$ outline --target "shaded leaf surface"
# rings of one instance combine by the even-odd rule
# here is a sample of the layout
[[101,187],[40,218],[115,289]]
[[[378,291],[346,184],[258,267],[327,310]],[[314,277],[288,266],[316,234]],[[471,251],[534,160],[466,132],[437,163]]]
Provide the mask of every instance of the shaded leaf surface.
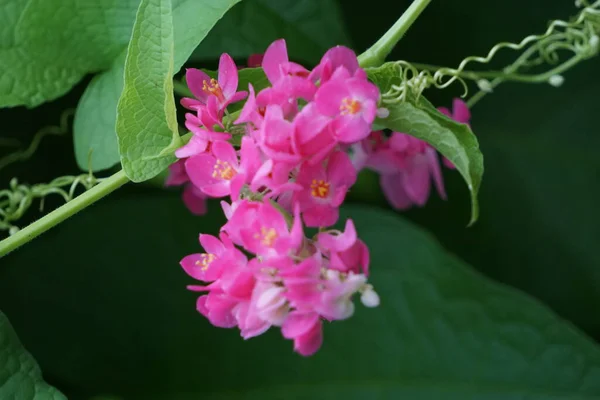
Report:
[[0,311],[0,398],[4,399],[33,400],[61,400],[66,399],[59,391],[45,383],[42,378],[42,374],[38,365],[31,355],[24,349],[6,316]]
[[[291,343],[282,339],[277,331],[244,342],[237,331],[213,328],[194,310],[196,294],[185,291],[185,285],[192,283],[176,263],[184,255],[198,251],[197,231],[215,232],[223,222],[215,204],[211,204],[211,216],[197,219],[190,216],[176,196],[130,190],[129,194],[114,196],[70,220],[29,245],[29,250],[10,254],[0,272],[0,302],[23,335],[23,339],[47,371],[86,394],[109,393],[126,395],[130,398],[192,399],[201,396],[213,398],[280,398],[285,393],[295,398],[411,398],[434,399],[592,399],[600,395],[600,351],[590,340],[529,297],[488,280],[445,252],[430,236],[391,213],[357,206],[345,208],[372,251],[372,281],[383,300],[379,309],[365,309],[357,303],[357,314],[350,320],[325,325],[325,346],[316,356],[306,359],[292,353]],[[42,339],[36,333],[50,322],[55,328]],[[71,248],[58,245],[66,241],[75,245]],[[97,251],[99,243],[111,251]]]

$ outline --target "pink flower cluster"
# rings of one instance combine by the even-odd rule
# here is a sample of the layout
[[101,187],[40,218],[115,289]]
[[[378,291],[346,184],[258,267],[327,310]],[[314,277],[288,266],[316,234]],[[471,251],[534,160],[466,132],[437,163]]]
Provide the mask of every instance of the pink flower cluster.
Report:
[[[380,173],[380,185],[387,200],[394,208],[403,210],[415,206],[423,206],[429,198],[432,180],[441,198],[446,199],[446,195],[443,180],[439,158],[435,149],[427,143],[404,133],[393,132],[389,136],[380,131],[374,131],[367,138],[352,146],[352,157],[354,166],[358,169],[367,168]],[[446,108],[437,109],[447,116],[461,123],[468,124],[470,119],[470,113],[466,104],[461,99],[455,99],[452,112]],[[446,167],[454,169],[454,165],[444,157],[442,162]]]
[[[190,276],[205,284],[189,286],[190,290],[203,292],[197,302],[197,310],[216,326],[226,328],[238,327],[245,339],[262,334],[272,326],[280,327],[284,337],[293,340],[295,351],[303,355],[312,355],[322,346],[322,322],[347,319],[354,313],[353,295],[359,294],[364,305],[372,307],[379,305],[379,298],[367,280],[369,269],[369,251],[358,237],[353,222],[347,219],[343,232],[332,228],[339,220],[339,208],[358,175],[348,151],[370,136],[372,124],[378,112],[379,90],[367,78],[352,50],[341,46],[330,49],[312,72],[288,59],[285,41],[279,40],[271,44],[260,61],[271,85],[257,92],[251,84],[247,91],[238,91],[238,69],[228,54],[221,55],[217,80],[200,70],[188,69],[186,76],[188,85],[195,98],[184,98],[181,104],[192,112],[186,114],[186,126],[193,134],[189,142],[175,153],[179,161],[171,167],[170,184],[185,184],[184,200],[197,212],[203,211],[199,205],[207,197],[231,199],[221,203],[227,219],[218,237],[201,234],[200,243],[206,252],[188,255],[180,263]],[[237,115],[228,110],[229,106],[243,99],[247,99]],[[305,227],[319,228],[317,235],[308,238],[303,231]]]
[[[280,327],[284,338],[294,340],[294,350],[303,355],[312,355],[322,346],[322,322],[347,319],[354,313],[353,296],[358,293],[364,306],[376,307],[380,299],[367,280],[369,269],[369,250],[358,237],[353,222],[347,219],[344,232],[333,229],[339,218],[339,208],[362,168],[372,169],[381,175],[381,186],[389,202],[398,210],[426,203],[433,182],[442,199],[445,195],[439,158],[433,146],[403,133],[371,131],[375,116],[384,117],[387,110],[377,108],[380,96],[378,88],[368,81],[352,50],[340,46],[330,49],[312,71],[289,60],[284,39],[271,44],[264,55],[253,55],[248,61],[249,66],[262,66],[271,85],[257,92],[250,83],[247,91],[238,91],[238,68],[228,54],[221,55],[217,80],[198,69],[187,69],[186,79],[194,98],[182,98],[182,105],[188,109],[185,124],[193,135],[187,144],[175,152],[180,160],[171,166],[167,185],[185,185],[183,201],[194,214],[206,213],[206,199],[228,197],[230,201],[221,202],[227,220],[217,237],[201,233],[200,243],[206,252],[188,255],[180,263],[186,273],[205,284],[188,286],[190,290],[204,292],[197,300],[197,310],[216,326],[226,328],[238,327],[245,339],[260,335],[272,326]],[[442,113],[462,123],[468,123],[471,114],[463,101],[455,100],[453,110],[439,109]],[[308,238],[303,227],[319,228],[317,234]],[[245,104],[234,113],[229,106],[245,99]],[[451,169],[452,164],[444,158],[443,163]]]

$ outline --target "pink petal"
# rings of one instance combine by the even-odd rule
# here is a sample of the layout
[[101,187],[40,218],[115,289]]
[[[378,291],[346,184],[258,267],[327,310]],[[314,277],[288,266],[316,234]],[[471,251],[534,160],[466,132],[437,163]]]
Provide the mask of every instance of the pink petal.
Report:
[[225,98],[227,99],[235,94],[238,86],[238,71],[236,66],[232,58],[227,53],[223,53],[220,58],[218,72],[218,82],[221,89]]
[[295,311],[289,314],[281,329],[284,338],[289,339],[293,339],[303,335],[307,333],[317,325],[319,321],[319,317],[317,313],[302,313]]
[[300,354],[304,356],[310,356],[317,352],[321,346],[323,339],[322,326],[322,322],[319,320],[312,328],[311,330],[307,332],[303,335],[295,338],[294,343],[294,350]]
[[200,216],[206,214],[207,210],[207,196],[192,184],[191,184],[186,185],[183,191],[182,198],[185,205],[192,214]]
[[340,108],[343,99],[350,95],[344,80],[336,80],[332,79],[320,87],[315,94],[314,98],[318,111],[324,115],[335,116],[340,113]]
[[275,84],[282,76],[282,73],[280,67],[283,63],[287,63],[289,61],[287,53],[286,43],[284,39],[280,39],[273,42],[267,49],[264,55],[262,65],[265,73],[271,84]]
[[453,113],[452,118],[458,122],[468,124],[471,118],[471,113],[466,103],[462,100],[456,97],[453,101]]
[[209,95],[203,90],[204,81],[209,82],[211,78],[204,72],[198,69],[192,68],[188,68],[186,71],[186,82],[190,90],[194,95],[198,99],[205,103]]
[[431,147],[427,149],[425,154],[428,160],[429,167],[434,183],[439,194],[441,198],[445,200],[447,198],[444,186],[443,178],[441,169],[437,153],[435,149]]
[[327,174],[331,183],[335,186],[343,185],[349,187],[355,183],[357,178],[357,173],[353,166],[351,159],[345,152],[339,151],[332,154],[329,159],[327,167]]
[[404,171],[404,187],[406,192],[413,202],[421,206],[425,204],[429,196],[431,184],[430,181],[430,171],[428,159],[423,153],[418,155],[415,155],[409,165],[408,169]]
[[387,174],[381,175],[380,180],[381,187],[384,194],[389,203],[395,208],[401,210],[409,208],[412,206],[412,201],[406,192],[404,185],[402,172],[395,174]]
[[175,151],[175,156],[179,158],[186,158],[194,156],[205,152],[207,148],[208,142],[206,139],[197,136],[193,136],[188,143]]
[[337,221],[339,217],[339,209],[326,204],[313,204],[310,208],[306,209],[303,213],[303,220],[307,227],[312,227],[316,228],[321,227],[328,227],[334,225]]
[[202,190],[203,186],[220,182],[212,176],[216,160],[215,157],[209,154],[203,153],[204,154],[199,154],[192,157],[188,158],[185,164],[187,174],[194,185]]
[[239,164],[237,153],[233,146],[229,142],[223,141],[217,141],[212,144],[212,151],[215,157],[220,161],[229,163],[233,167],[237,169]]

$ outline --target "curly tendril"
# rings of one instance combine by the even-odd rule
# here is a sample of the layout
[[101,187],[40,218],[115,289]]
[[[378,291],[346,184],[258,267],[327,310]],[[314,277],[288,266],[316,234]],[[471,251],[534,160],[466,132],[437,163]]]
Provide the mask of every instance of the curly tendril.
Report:
[[[104,179],[95,178],[90,169],[89,173],[76,176],[64,176],[56,178],[49,183],[37,184],[31,186],[24,184],[20,184],[16,178],[11,179],[8,189],[0,190],[0,231],[7,231],[11,235],[16,233],[20,228],[13,223],[20,219],[28,210],[36,199],[40,199],[40,211],[43,211],[45,196],[56,194],[62,197],[66,203],[74,198],[78,188],[82,188],[87,191]],[[67,109],[61,115],[59,126],[46,126],[37,132],[27,149],[14,152],[0,159],[0,170],[12,163],[29,159],[35,152],[44,137],[48,135],[63,135],[69,132],[69,119],[74,115],[74,109]],[[13,144],[8,142],[5,144]]]
[[[501,42],[492,47],[486,56],[469,56],[462,61],[457,68],[443,67],[399,61],[395,63],[398,69],[398,76],[401,80],[400,84],[392,85],[390,90],[383,95],[384,102],[391,103],[405,101],[408,93],[418,98],[425,89],[432,87],[443,89],[458,81],[464,88],[463,98],[468,95],[467,80],[475,82],[481,91],[469,100],[469,106],[471,106],[501,83],[505,81],[516,81],[534,83],[547,82],[556,86],[563,82],[560,74],[580,62],[597,55],[600,51],[600,0],[592,2],[585,0],[578,0],[575,4],[583,9],[571,21],[555,20],[550,23],[544,34],[526,36],[520,43]],[[490,64],[499,51],[506,49],[522,51],[521,55],[512,63],[500,71],[479,71],[465,70],[471,63]],[[545,64],[558,65],[542,73],[525,73],[530,69]],[[571,53],[570,57],[561,63],[561,56],[565,53]]]
[[[60,117],[60,121],[58,126],[46,126],[39,130],[34,136],[28,148],[23,150],[16,151],[0,158],[0,170],[15,162],[27,160],[34,154],[42,140],[45,136],[50,135],[62,136],[69,132],[69,120],[74,115],[75,109],[70,109],[64,110]],[[6,145],[18,145],[18,142],[14,141],[5,140]]]

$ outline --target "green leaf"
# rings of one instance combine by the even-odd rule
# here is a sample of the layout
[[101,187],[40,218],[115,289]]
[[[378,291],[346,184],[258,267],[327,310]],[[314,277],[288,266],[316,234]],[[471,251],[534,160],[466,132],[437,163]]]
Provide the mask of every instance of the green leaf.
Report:
[[181,141],[179,137],[173,91],[173,26],[171,0],[142,0],[136,18],[125,64],[124,87],[118,103],[116,129],[123,168],[127,176],[134,182],[140,182],[154,177],[176,160],[174,154],[167,152],[180,146]]
[[[417,99],[408,96],[407,100],[394,103],[386,103],[385,107],[389,110],[389,116],[384,119],[377,119],[376,124],[394,131],[405,133],[425,141],[430,144],[454,164],[466,182],[471,195],[471,201],[472,207],[470,225],[478,219],[479,209],[477,197],[484,170],[483,156],[479,148],[478,141],[469,126],[455,122],[438,111],[428,100],[421,96]],[[371,80],[378,85],[382,93],[386,92],[398,79],[396,70],[390,62],[379,68],[368,68],[367,72]]]
[[215,27],[191,57],[196,61],[217,59],[221,53],[226,52],[241,62],[252,53],[263,53],[272,41],[285,37],[292,59],[316,64],[327,49],[336,45],[349,45],[350,40],[346,32],[337,0],[253,0],[236,5]]
[[592,341],[533,299],[513,289],[492,282],[446,252],[429,235],[391,212],[354,206],[345,208],[343,214],[354,219],[359,233],[372,251],[371,280],[382,299],[380,308],[366,310],[357,300],[357,313],[350,320],[326,324],[324,346],[316,356],[307,359],[292,353],[292,344],[275,329],[263,336],[244,341],[236,330],[214,328],[194,310],[198,293],[187,292],[184,286],[194,283],[177,264],[184,255],[200,251],[197,240],[199,231],[215,234],[224,221],[217,203],[210,203],[210,214],[200,219],[192,218],[177,194],[145,192],[141,188],[129,187],[75,217],[30,244],[28,249],[5,256],[0,273],[0,302],[49,374],[76,390],[79,399],[102,393],[129,398],[170,399],[279,399],[285,396],[304,399],[470,399],[591,400],[600,396],[600,350]]
[[40,369],[33,357],[23,348],[7,317],[0,311],[0,398],[5,399],[34,400],[52,400],[67,399],[60,392],[43,381]]
[[112,62],[128,43],[135,13],[138,4],[137,0],[97,0],[93,1],[79,0],[12,0],[2,5],[2,20],[3,26],[0,36],[0,107],[8,107],[22,105],[34,107],[46,101],[52,100],[64,94],[88,73],[109,68]]
[[[74,139],[76,160],[80,168],[87,170],[91,152],[91,166],[93,171],[110,168],[119,162],[119,153],[115,128],[117,103],[123,87],[123,71],[127,46],[126,42],[121,48],[121,52],[114,58],[109,70],[94,78],[81,99],[76,112],[74,124]],[[227,11],[231,7],[242,0],[173,0],[174,50],[174,74],[178,71],[188,58],[194,49],[204,38],[216,23]],[[130,36],[134,20],[132,15],[128,32]]]

